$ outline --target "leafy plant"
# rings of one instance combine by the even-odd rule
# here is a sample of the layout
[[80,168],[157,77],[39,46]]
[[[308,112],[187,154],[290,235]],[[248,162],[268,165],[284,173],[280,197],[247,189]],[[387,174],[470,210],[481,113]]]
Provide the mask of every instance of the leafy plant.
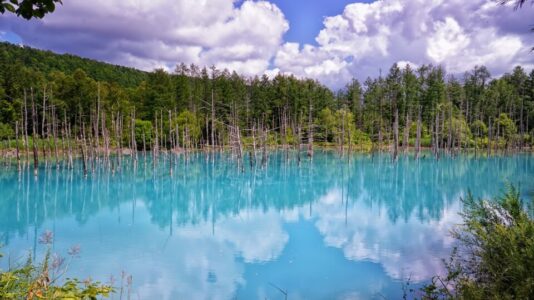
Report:
[[[114,291],[113,287],[89,280],[82,281],[74,278],[66,278],[63,283],[58,283],[59,279],[65,274],[68,268],[68,264],[65,259],[57,255],[51,255],[50,247],[53,237],[50,232],[45,232],[40,239],[40,243],[47,245],[47,251],[45,257],[41,263],[36,263],[31,255],[29,255],[27,261],[21,266],[5,271],[0,270],[0,299],[12,300],[25,299],[29,300],[36,299],[74,299],[91,300],[109,296]],[[68,251],[71,259],[79,254],[79,247],[75,246]]]
[[7,12],[15,13],[16,15],[28,20],[34,18],[43,18],[46,14],[54,12],[57,4],[62,4],[62,0],[8,0],[0,0],[0,13],[4,14],[7,10]]
[[460,227],[453,231],[453,235],[459,242],[459,246],[454,249],[449,260],[445,262],[447,276],[435,276],[430,283],[421,290],[423,299],[532,299],[534,289],[534,221],[520,198],[518,190],[511,185],[502,197],[492,201],[474,199],[470,193],[464,201],[465,210],[462,214],[464,222]]

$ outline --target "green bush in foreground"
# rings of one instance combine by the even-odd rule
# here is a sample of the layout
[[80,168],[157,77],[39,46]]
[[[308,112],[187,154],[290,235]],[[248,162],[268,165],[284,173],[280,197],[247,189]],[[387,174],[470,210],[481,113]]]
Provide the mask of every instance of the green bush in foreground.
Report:
[[449,260],[445,262],[447,270],[447,275],[434,277],[431,284],[427,285],[421,290],[423,299],[534,299],[534,221],[532,217],[532,205],[529,214],[520,198],[517,190],[513,187],[509,187],[508,191],[500,198],[492,201],[482,200],[475,200],[470,194],[464,201],[463,224],[453,231],[453,235],[459,242],[459,246],[455,248]]
[[[62,257],[54,255],[51,257],[49,248],[44,259],[41,263],[35,263],[30,255],[25,264],[19,267],[5,271],[0,270],[0,299],[4,300],[33,299],[52,299],[73,300],[77,299],[90,300],[107,297],[113,292],[113,287],[89,280],[81,281],[77,279],[66,279],[62,283],[58,283],[59,279],[68,270],[68,265]],[[45,239],[44,244],[50,245],[51,241],[51,233],[44,233]],[[77,255],[78,250],[75,247],[69,251],[71,258]]]

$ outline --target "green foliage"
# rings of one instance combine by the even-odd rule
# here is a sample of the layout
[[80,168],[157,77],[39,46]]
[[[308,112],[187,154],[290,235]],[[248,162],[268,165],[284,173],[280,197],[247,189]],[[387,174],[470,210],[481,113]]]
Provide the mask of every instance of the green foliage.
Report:
[[[415,145],[417,122],[421,119],[421,146],[431,147],[432,137],[439,136],[441,146],[456,145],[471,147],[488,145],[490,135],[492,144],[500,149],[533,144],[531,132],[534,128],[534,71],[528,75],[519,67],[497,79],[492,79],[486,67],[478,66],[466,74],[463,82],[447,75],[441,66],[424,65],[415,70],[408,66],[401,69],[395,64],[385,77],[369,78],[362,84],[354,79],[343,89],[335,94],[317,81],[279,74],[271,80],[267,76],[246,78],[227,70],[209,69],[179,64],[173,74],[160,69],[149,73],[68,55],[57,55],[50,52],[0,43],[0,122],[15,128],[15,124],[22,125],[24,102],[30,107],[33,98],[37,109],[37,133],[46,132],[42,127],[43,112],[42,99],[47,98],[47,121],[51,120],[54,113],[58,126],[58,133],[65,132],[64,122],[70,126],[72,136],[80,136],[84,124],[91,129],[98,109],[103,113],[111,140],[117,140],[116,131],[117,120],[131,116],[159,127],[168,138],[169,129],[175,131],[176,120],[180,119],[178,131],[179,143],[183,143],[183,131],[187,127],[194,147],[203,142],[211,143],[212,132],[216,143],[228,143],[229,124],[240,126],[245,139],[252,132],[251,128],[261,126],[271,132],[274,144],[286,143],[295,145],[298,123],[304,142],[313,129],[314,142],[326,144],[377,144],[380,139],[382,148],[393,142],[394,128],[399,127],[400,143],[407,131],[409,144]],[[149,129],[146,123],[136,132],[137,146],[143,146],[139,134]],[[123,134],[123,143],[128,143],[130,134]],[[398,112],[398,126],[393,124]],[[26,127],[31,134],[31,121]],[[176,112],[188,111],[179,117]],[[148,145],[151,137],[146,136]],[[280,134],[284,128],[287,134]]]
[[64,267],[64,259],[57,256],[52,258],[50,254],[50,249],[49,247],[47,253],[41,263],[35,263],[30,255],[26,262],[21,266],[5,271],[0,270],[0,299],[10,300],[37,299],[67,299],[92,300],[104,297],[107,298],[115,290],[110,286],[89,280],[81,281],[77,279],[68,278],[61,283],[58,283],[61,275],[65,273],[67,267]]
[[153,142],[153,130],[152,123],[149,121],[145,121],[137,119],[135,121],[135,137],[137,145],[139,149],[143,149],[143,145],[144,146],[148,149],[149,149]]
[[512,139],[513,137],[517,132],[517,128],[514,122],[507,114],[503,113],[502,112],[499,116],[498,121],[499,125],[502,127],[504,138],[508,140]]
[[360,150],[370,151],[372,148],[372,141],[370,137],[365,133],[362,131],[358,129],[354,129],[354,131],[352,131],[352,136],[351,138],[352,144],[357,145]]
[[488,129],[485,123],[480,120],[477,120],[473,122],[471,126],[471,132],[477,135],[478,136],[482,135],[486,135],[488,133]]
[[0,123],[0,140],[4,140],[11,139],[15,136],[13,129],[8,124]]
[[62,0],[19,0],[0,0],[0,13],[3,14],[6,12],[15,13],[16,15],[28,20],[34,18],[43,18],[46,14],[54,12],[57,3],[62,4]]
[[324,141],[332,141],[336,130],[337,121],[333,112],[329,108],[325,108],[321,110],[315,123],[319,126],[319,131],[318,135],[324,139]]
[[[68,54],[56,54],[50,51],[45,51],[31,48],[26,46],[22,47],[4,42],[0,42],[0,77],[5,73],[5,78],[10,78],[9,84],[16,84],[21,88],[25,88],[29,91],[30,82],[36,83],[36,80],[32,80],[23,85],[17,84],[18,78],[19,77],[31,79],[32,76],[22,75],[17,75],[26,72],[31,69],[30,73],[34,73],[49,74],[55,71],[70,75],[74,73],[77,69],[83,70],[88,76],[97,81],[104,81],[110,83],[116,83],[124,87],[131,88],[139,85],[142,81],[147,79],[147,73],[142,71],[127,67],[113,65]],[[26,70],[20,70],[23,66]]]
[[470,195],[464,200],[463,223],[460,227],[453,231],[453,235],[459,242],[459,247],[454,250],[450,258],[446,263],[448,274],[444,277],[437,276],[433,278],[432,283],[422,289],[424,299],[530,299],[534,290],[534,221],[525,208],[525,204],[520,198],[518,190],[510,186],[508,190],[501,198],[492,201],[482,200],[476,200]]
[[187,110],[180,113],[175,119],[173,123],[173,130],[177,130],[180,138],[179,142],[181,145],[184,138],[184,134],[188,135],[191,140],[196,144],[199,140],[202,133],[200,125],[199,120],[195,114]]

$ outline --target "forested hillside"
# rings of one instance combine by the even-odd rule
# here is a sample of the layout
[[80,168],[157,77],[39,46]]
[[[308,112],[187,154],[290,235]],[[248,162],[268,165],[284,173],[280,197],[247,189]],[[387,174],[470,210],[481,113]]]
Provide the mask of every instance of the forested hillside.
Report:
[[179,64],[171,75],[161,69],[148,73],[68,55],[64,55],[1,43],[0,51],[0,139],[9,140],[26,135],[51,141],[60,138],[91,140],[95,143],[109,147],[133,147],[139,149],[174,149],[229,146],[238,148],[262,142],[287,146],[309,144],[325,143],[338,146],[341,150],[358,148],[383,149],[387,146],[395,154],[410,147],[431,147],[437,153],[442,150],[449,153],[468,148],[488,151],[521,149],[531,144],[534,124],[534,72],[527,74],[523,68],[517,67],[495,80],[484,66],[477,67],[460,78],[448,75],[442,67],[426,65],[416,68],[393,65],[385,77],[369,78],[363,82],[353,80],[341,91],[333,92],[316,81],[286,76],[245,78],[229,71]]
[[92,78],[99,81],[115,82],[126,87],[130,87],[137,86],[141,81],[146,80],[147,75],[146,72],[141,71],[131,68],[104,63],[93,60],[67,54],[60,55],[49,51],[45,51],[23,46],[18,46],[3,42],[0,42],[0,73],[5,73],[11,66],[24,66],[40,72],[44,74],[47,74],[53,71],[59,71],[70,74],[77,69],[82,69]]

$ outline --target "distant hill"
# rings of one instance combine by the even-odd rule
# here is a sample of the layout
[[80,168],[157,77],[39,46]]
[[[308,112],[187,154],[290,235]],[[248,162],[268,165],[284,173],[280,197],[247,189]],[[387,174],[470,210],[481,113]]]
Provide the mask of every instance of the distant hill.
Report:
[[73,73],[76,69],[82,69],[92,78],[99,81],[115,82],[125,87],[134,87],[147,78],[147,72],[142,71],[132,68],[110,64],[69,54],[57,54],[53,52],[36,49],[25,46],[20,46],[5,42],[0,42],[0,69],[4,69],[7,65],[20,64],[46,74],[55,70],[69,74]]

